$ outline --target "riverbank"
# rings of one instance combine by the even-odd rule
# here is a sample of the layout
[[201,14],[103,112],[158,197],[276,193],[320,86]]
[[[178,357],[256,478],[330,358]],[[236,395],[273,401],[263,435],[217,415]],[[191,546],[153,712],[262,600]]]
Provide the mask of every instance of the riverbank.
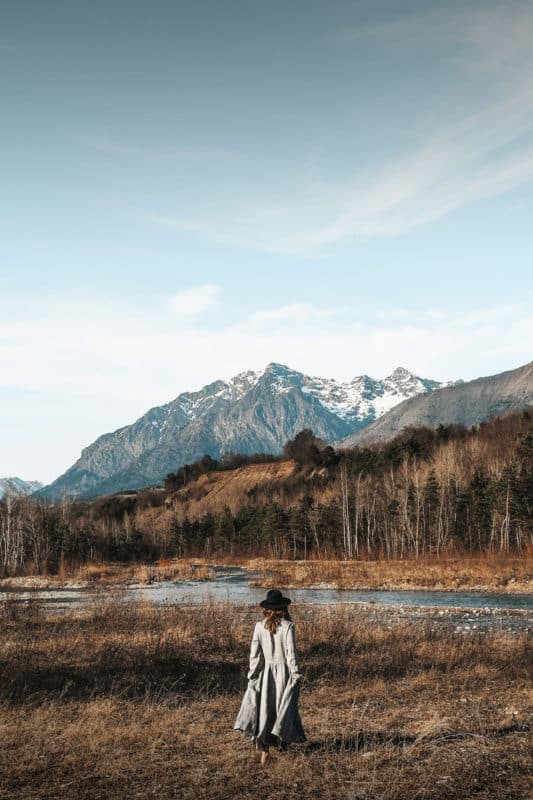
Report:
[[0,591],[41,590],[64,588],[69,589],[139,587],[165,582],[198,581],[210,581],[217,577],[217,568],[220,564],[201,559],[174,559],[148,564],[134,562],[128,563],[114,563],[90,564],[79,567],[64,566],[60,573],[55,575],[31,575],[6,578],[0,580]]
[[455,556],[427,557],[405,560],[340,561],[327,560],[287,561],[260,559],[248,561],[247,568],[256,575],[255,584],[262,587],[277,585],[286,589],[305,588],[372,589],[397,591],[408,590],[471,591],[505,593],[527,593],[533,591],[533,554],[528,553],[518,555],[502,554],[475,556]]
[[231,730],[244,688],[251,630],[257,615],[253,609],[212,603],[200,609],[95,603],[89,609],[56,617],[31,604],[23,608],[7,603],[2,608],[0,654],[0,796],[16,800],[111,800],[117,797],[219,800],[223,797],[351,800],[445,800],[476,797],[482,800],[525,800],[529,797],[532,743],[531,640],[524,632],[512,636],[496,631],[490,637],[466,636],[442,628],[401,621],[389,628],[376,626],[366,610],[345,606],[296,608],[294,615],[303,676],[301,710],[308,741],[276,756],[267,770],[258,766],[247,738]]
[[219,578],[224,571],[231,571],[232,566],[249,573],[251,584],[265,589],[275,585],[285,589],[311,588],[350,589],[396,591],[414,590],[460,592],[469,591],[504,594],[525,594],[533,591],[533,554],[529,552],[518,554],[473,555],[428,557],[397,561],[391,560],[359,561],[321,560],[227,559],[213,559],[197,558],[161,560],[153,564],[124,563],[90,564],[75,568],[64,568],[58,576],[24,576],[0,580],[0,591],[66,588],[123,587],[144,586],[164,582],[199,581],[211,581]]

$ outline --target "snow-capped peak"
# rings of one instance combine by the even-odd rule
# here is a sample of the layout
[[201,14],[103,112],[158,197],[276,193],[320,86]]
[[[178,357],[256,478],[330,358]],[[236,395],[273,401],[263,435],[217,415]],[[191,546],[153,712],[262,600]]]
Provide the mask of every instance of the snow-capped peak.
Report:
[[240,373],[230,379],[228,386],[232,399],[236,400],[242,397],[255,387],[265,371],[246,370]]
[[399,367],[389,376],[382,380],[377,380],[366,375],[356,376],[350,381],[344,382],[329,378],[313,377],[296,372],[282,365],[269,365],[275,373],[278,384],[285,378],[290,385],[298,385],[303,392],[316,398],[324,408],[348,422],[355,423],[374,420],[406,398],[438,388],[441,384],[434,381],[422,380],[403,367]]
[[169,410],[178,405],[184,416],[183,422],[194,420],[208,411],[240,400],[261,383],[277,395],[284,395],[296,388],[316,399],[324,408],[347,422],[357,424],[366,421],[372,421],[406,398],[441,387],[441,383],[419,378],[404,367],[397,367],[392,374],[381,380],[374,379],[365,374],[345,382],[334,379],[307,375],[276,362],[271,362],[262,370],[248,370],[240,372],[227,381],[219,380],[206,386],[198,392],[184,393],[168,406]]
[[388,376],[384,380],[388,381],[401,382],[412,379],[416,377],[408,370],[405,367],[399,366]]

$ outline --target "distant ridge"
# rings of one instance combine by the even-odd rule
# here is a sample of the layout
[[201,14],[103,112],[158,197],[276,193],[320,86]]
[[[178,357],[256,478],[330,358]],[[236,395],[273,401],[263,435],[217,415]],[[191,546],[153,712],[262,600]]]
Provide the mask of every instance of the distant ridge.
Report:
[[15,496],[21,496],[30,495],[42,488],[43,484],[38,481],[25,481],[17,477],[9,477],[0,479],[0,500],[2,500],[8,493]]
[[502,415],[508,412],[524,409],[533,404],[533,361],[521,367],[495,375],[437,389],[432,393],[410,398],[402,402],[364,429],[353,433],[338,443],[342,446],[347,447],[390,439],[409,426],[428,426],[434,428],[441,424],[462,424],[468,427],[493,417]]
[[242,372],[229,381],[218,380],[195,392],[185,392],[169,403],[151,409],[134,423],[102,436],[84,450],[76,464],[38,494],[55,501],[68,497],[90,497],[123,489],[133,489],[161,482],[168,473],[207,454],[215,458],[226,452],[252,453],[279,452],[286,441],[305,428],[311,428],[317,436],[329,442],[343,438],[374,421],[391,408],[406,398],[437,389],[444,384],[418,377],[401,366],[383,380],[373,379],[366,375],[359,376],[348,382],[309,376],[277,363],[271,363],[263,370]]

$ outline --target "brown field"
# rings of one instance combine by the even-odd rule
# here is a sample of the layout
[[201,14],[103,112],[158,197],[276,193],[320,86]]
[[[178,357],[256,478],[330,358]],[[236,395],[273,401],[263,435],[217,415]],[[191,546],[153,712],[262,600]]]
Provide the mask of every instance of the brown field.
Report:
[[[214,471],[201,476],[194,482],[174,492],[169,505],[178,510],[181,517],[187,516],[191,519],[201,519],[206,513],[221,514],[228,507],[234,514],[244,505],[249,503],[248,491],[252,488],[257,489],[258,495],[268,502],[273,491],[283,494],[283,483],[298,471],[298,466],[295,461],[286,460],[273,463],[250,465],[227,471]],[[304,483],[300,493],[306,488]]]
[[0,797],[4,800],[97,800],[121,798],[236,798],[354,800],[468,800],[524,800],[531,797],[532,743],[531,641],[526,632],[460,635],[433,623],[396,622],[385,614],[382,625],[370,620],[364,610],[348,606],[294,608],[303,677],[301,711],[308,741],[276,756],[271,766],[261,769],[247,739],[231,729],[242,695],[254,610],[216,603],[195,609],[95,603],[87,611],[51,615],[34,603],[21,607],[7,596],[0,603]]
[[138,564],[134,563],[123,565],[104,564],[102,565],[92,564],[82,567],[75,572],[75,577],[82,581],[106,585],[122,585],[129,582],[147,584],[160,581],[209,580],[213,578],[214,574],[204,559],[194,559],[162,559],[153,564]]
[[162,559],[152,564],[136,563],[91,563],[81,566],[64,565],[59,574],[42,576],[34,575],[13,577],[0,580],[0,591],[17,591],[23,588],[35,589],[56,588],[63,586],[86,586],[92,588],[118,587],[137,584],[149,584],[162,581],[208,581],[215,577],[211,564],[205,559],[187,558],[189,559]]
[[519,554],[494,554],[447,556],[430,556],[400,561],[377,560],[373,561],[338,561],[328,560],[286,561],[259,559],[248,562],[247,567],[257,575],[256,585],[265,586],[278,585],[283,588],[314,587],[325,585],[341,589],[380,589],[391,590],[416,589],[465,591],[472,590],[507,593],[530,592],[533,585],[533,555],[530,551]]

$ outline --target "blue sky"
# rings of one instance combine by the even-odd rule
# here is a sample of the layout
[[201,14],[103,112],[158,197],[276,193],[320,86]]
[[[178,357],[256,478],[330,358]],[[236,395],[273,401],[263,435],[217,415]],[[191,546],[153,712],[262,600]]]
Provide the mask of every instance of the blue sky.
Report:
[[113,0],[5,1],[0,8],[1,174],[0,223],[0,474],[50,481],[74,461],[84,445],[181,392],[274,360],[308,372],[346,379],[365,372],[380,378],[399,364],[427,377],[468,379],[514,367],[531,360],[533,283],[531,222],[533,206],[533,7],[531,3],[331,2],[129,2]]

